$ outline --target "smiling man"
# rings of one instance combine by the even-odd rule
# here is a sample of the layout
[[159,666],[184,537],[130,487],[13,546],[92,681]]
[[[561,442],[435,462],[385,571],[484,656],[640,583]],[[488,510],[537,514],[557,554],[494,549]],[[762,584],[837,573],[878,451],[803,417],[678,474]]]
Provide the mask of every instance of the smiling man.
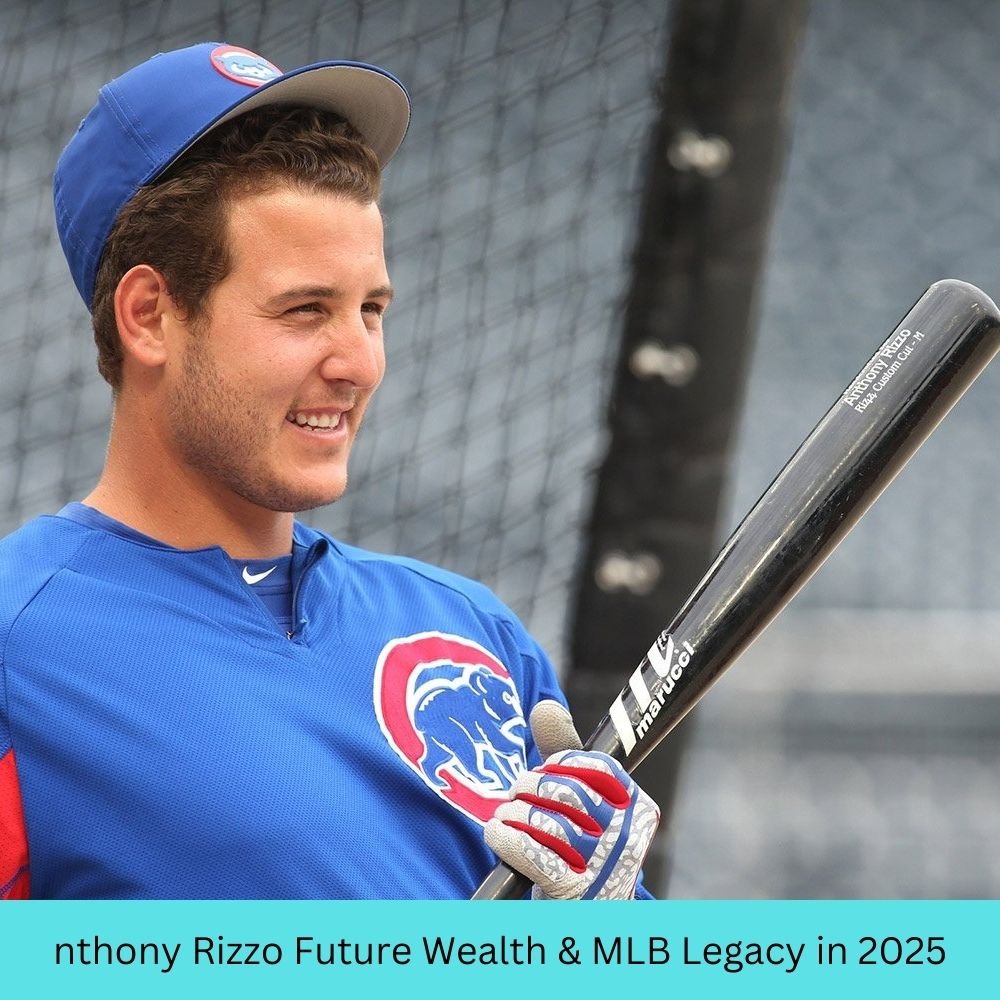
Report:
[[296,522],[295,513],[336,501],[346,489],[350,453],[369,404],[385,373],[383,322],[392,298],[378,201],[382,168],[402,141],[410,118],[403,85],[383,69],[358,63],[325,62],[283,74],[266,59],[234,45],[207,43],[156,56],[108,84],[61,156],[54,178],[56,224],[74,281],[92,315],[100,369],[115,403],[105,468],[91,493],[0,541],[0,898],[467,898],[500,857],[532,878],[539,896],[631,899],[659,815],[655,806],[611,758],[581,751],[550,662],[510,611],[484,587],[417,561],[364,552]]
[[383,252],[382,220],[375,202],[360,204],[335,192],[268,183],[268,189],[234,199],[224,228],[228,270],[201,303],[180,305],[170,296],[164,275],[148,263],[130,267],[114,290],[115,323],[125,354],[108,461],[103,477],[87,503],[162,540],[188,547],[217,544],[247,557],[268,558],[290,551],[294,513],[335,501],[346,488],[348,456],[368,404],[385,371],[382,319],[392,295]]

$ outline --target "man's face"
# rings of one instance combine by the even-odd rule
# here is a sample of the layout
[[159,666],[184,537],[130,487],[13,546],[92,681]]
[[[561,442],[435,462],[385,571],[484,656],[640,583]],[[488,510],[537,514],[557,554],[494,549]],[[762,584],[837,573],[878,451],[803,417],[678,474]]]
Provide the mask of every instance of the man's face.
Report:
[[361,205],[333,195],[284,187],[235,200],[230,210],[227,236],[233,265],[229,275],[211,291],[203,318],[182,326],[179,347],[167,363],[166,380],[168,431],[181,466],[222,499],[229,493],[270,511],[293,512],[320,506],[339,498],[346,487],[348,455],[369,401],[385,372],[382,318],[392,296],[383,253],[383,223],[376,205]]

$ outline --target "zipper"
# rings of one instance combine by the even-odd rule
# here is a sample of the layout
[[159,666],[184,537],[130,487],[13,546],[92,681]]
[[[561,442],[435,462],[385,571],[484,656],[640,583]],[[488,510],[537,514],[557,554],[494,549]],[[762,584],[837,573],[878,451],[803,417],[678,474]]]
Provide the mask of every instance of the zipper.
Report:
[[296,641],[296,637],[308,623],[307,619],[300,619],[298,615],[298,607],[301,584],[310,570],[326,553],[329,547],[327,541],[321,538],[314,543],[306,553],[301,568],[296,572],[295,561],[293,556],[293,576],[292,609],[293,629],[285,632],[289,641]]

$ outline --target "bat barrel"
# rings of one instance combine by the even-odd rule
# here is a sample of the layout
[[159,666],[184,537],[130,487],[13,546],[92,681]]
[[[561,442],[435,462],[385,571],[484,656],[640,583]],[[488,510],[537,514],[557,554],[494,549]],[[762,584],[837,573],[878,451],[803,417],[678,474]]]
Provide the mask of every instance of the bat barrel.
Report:
[[651,649],[606,718],[595,731],[593,748],[613,755],[632,770],[796,594],[882,492],[1000,349],[1000,313],[990,298],[975,286],[954,279],[932,284],[852,380],[726,542],[697,587]]
[[[881,493],[1000,349],[1000,312],[989,296],[971,284],[949,278],[931,285],[843,391],[727,541],[695,590],[651,647],[585,745],[608,754],[632,771],[683,717],[796,594]],[[500,865],[473,898],[511,898],[522,893],[527,881]]]

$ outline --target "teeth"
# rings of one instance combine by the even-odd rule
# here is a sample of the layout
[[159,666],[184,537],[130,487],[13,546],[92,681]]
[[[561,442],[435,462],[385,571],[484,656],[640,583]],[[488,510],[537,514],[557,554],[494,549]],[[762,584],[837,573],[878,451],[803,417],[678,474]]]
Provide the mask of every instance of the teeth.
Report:
[[313,430],[326,429],[337,426],[340,421],[340,414],[333,415],[329,414],[315,415],[306,415],[302,413],[290,414],[286,418],[301,427],[308,427]]

